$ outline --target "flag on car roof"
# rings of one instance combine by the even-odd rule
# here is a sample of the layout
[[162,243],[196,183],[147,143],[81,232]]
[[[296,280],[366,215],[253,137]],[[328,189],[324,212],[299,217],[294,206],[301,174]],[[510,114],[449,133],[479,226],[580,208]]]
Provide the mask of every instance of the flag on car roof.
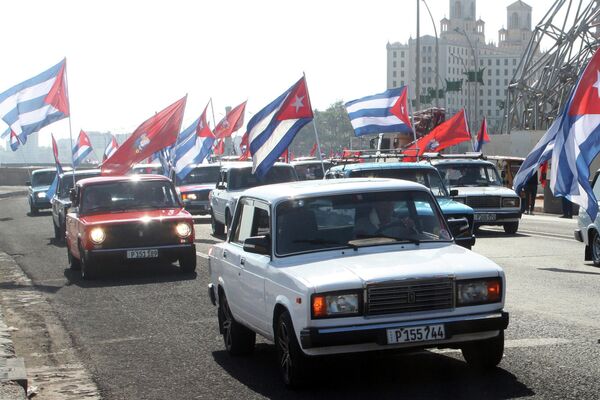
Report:
[[238,160],[240,161],[244,161],[249,159],[251,155],[250,153],[249,142],[249,136],[247,130],[242,136],[242,138],[240,144],[240,148],[241,154]]
[[391,132],[412,133],[407,104],[407,86],[397,87],[378,94],[347,102],[345,106],[356,136]]
[[81,130],[78,137],[72,150],[73,164],[74,168],[75,167],[79,166],[92,151],[92,147],[89,138],[85,132]]
[[472,140],[469,130],[464,109],[462,109],[451,118],[436,127],[428,134],[419,139],[403,151],[408,157],[403,158],[403,161],[416,161],[416,156],[421,156],[427,152],[436,152],[459,143]]
[[230,137],[232,133],[238,130],[242,127],[244,120],[244,114],[246,103],[246,101],[241,104],[237,106],[229,112],[227,114],[216,126],[214,130],[214,136],[220,139]]
[[158,151],[175,143],[181,127],[187,96],[187,95],[156,114],[141,124],[123,144],[118,148],[116,152],[101,165],[102,175],[123,175],[127,173],[135,163],[138,163]]
[[116,139],[114,135],[110,134],[111,138],[104,151],[103,158],[103,162],[108,158],[114,154],[118,148],[119,147]]
[[260,178],[264,177],[283,152],[291,143],[299,130],[313,119],[313,114],[305,78],[303,77],[271,103],[254,115],[248,124],[247,129],[249,136],[250,150],[253,162],[253,172]]
[[19,147],[21,143],[18,137],[14,131],[10,130],[10,146],[12,151],[16,151]]
[[56,65],[34,77],[16,85],[0,94],[0,118],[8,124],[9,128],[1,137],[5,137],[13,132],[17,135],[21,143],[26,143],[27,136],[54,122],[69,116],[69,106],[66,83],[66,58]]
[[52,183],[46,192],[46,199],[52,199],[56,192],[58,181],[59,175],[63,173],[63,170],[58,157],[58,147],[55,139],[52,133],[51,136],[51,141],[53,153],[56,169],[56,174],[54,179]]
[[208,125],[206,115],[208,103],[200,117],[185,130],[193,132],[195,134],[187,135],[188,139],[182,143],[175,149],[174,164],[175,172],[178,178],[182,180],[188,175],[193,168],[193,165],[202,163],[210,153],[215,140],[215,136]]
[[476,152],[481,152],[484,144],[490,142],[490,139],[487,130],[487,124],[486,119],[487,118],[483,117],[482,123],[479,131],[476,138],[476,142],[474,143],[473,150]]

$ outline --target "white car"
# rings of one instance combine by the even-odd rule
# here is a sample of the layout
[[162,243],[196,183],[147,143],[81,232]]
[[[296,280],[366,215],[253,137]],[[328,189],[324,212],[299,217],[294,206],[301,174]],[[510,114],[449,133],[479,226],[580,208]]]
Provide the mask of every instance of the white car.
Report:
[[486,368],[497,366],[503,356],[504,331],[508,325],[508,313],[504,312],[505,277],[502,269],[492,261],[452,243],[452,237],[435,199],[428,188],[419,184],[400,180],[376,179],[340,179],[271,185],[249,189],[240,197],[227,240],[212,247],[209,253],[210,284],[208,290],[212,303],[218,306],[219,325],[227,351],[232,354],[244,354],[253,351],[257,333],[274,342],[283,379],[288,386],[299,386],[306,380],[314,356],[394,349],[434,347],[461,348],[466,360],[473,365]]

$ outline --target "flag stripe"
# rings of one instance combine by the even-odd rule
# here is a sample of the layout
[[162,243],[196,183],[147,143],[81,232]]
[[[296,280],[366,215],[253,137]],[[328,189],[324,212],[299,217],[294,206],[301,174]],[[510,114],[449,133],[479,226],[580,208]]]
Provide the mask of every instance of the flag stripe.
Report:
[[388,109],[398,100],[400,96],[396,96],[389,98],[381,98],[364,101],[357,101],[351,105],[347,105],[346,109],[349,115],[363,109]]
[[350,101],[346,103],[346,107],[351,106],[357,103],[372,100],[384,99],[392,97],[396,97],[396,99],[401,95],[402,91],[406,86],[402,86],[402,87],[390,89],[382,93],[377,94]]
[[[2,93],[0,93],[0,103],[4,102],[8,98],[30,87],[35,86],[48,80],[53,77],[55,78],[62,66],[65,61],[63,60],[54,66],[36,76],[14,86]],[[48,92],[50,89],[48,87]]]
[[44,104],[44,100],[56,80],[56,76],[46,81],[25,89],[6,98],[4,101],[0,102],[0,115],[10,115],[15,113],[18,114],[17,105],[20,110],[30,111],[36,108],[41,104]]

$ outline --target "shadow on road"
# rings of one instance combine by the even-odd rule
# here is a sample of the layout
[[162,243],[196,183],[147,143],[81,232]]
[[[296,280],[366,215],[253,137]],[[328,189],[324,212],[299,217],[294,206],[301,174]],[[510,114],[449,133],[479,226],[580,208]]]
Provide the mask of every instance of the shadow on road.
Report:
[[53,215],[52,214],[51,210],[48,210],[44,211],[38,211],[38,213],[36,214],[32,214],[31,212],[27,212],[27,216],[35,218],[40,217],[49,216]]
[[503,231],[492,230],[484,229],[479,228],[475,233],[476,238],[490,238],[513,237],[530,237],[530,235],[525,234],[517,232],[518,233],[512,234],[508,234]]
[[83,288],[91,287],[128,286],[192,280],[196,279],[197,275],[195,272],[191,273],[184,273],[180,271],[178,267],[172,264],[157,263],[143,264],[123,264],[114,263],[102,265],[94,280],[83,280],[79,271],[68,268],[64,269],[64,275],[68,281],[68,285],[76,285]]
[[215,244],[223,242],[221,241],[223,240],[205,239],[195,239],[195,243],[210,244]]
[[[53,246],[61,248],[65,248],[66,246],[66,244],[64,240],[57,239],[53,237],[51,238],[47,238],[48,242],[47,245],[49,246]],[[65,252],[65,256],[66,258],[66,254]]]
[[274,345],[258,344],[254,354],[247,357],[231,357],[224,351],[213,352],[214,360],[234,378],[263,396],[276,399],[313,398],[325,399],[338,398],[349,399],[386,398],[487,399],[504,399],[531,396],[536,394],[510,373],[500,368],[486,373],[478,373],[468,368],[465,362],[448,356],[427,352],[399,355],[359,355],[319,359],[312,369],[312,384],[306,389],[295,392],[285,388],[280,378],[277,365]]
[[[578,274],[591,275],[599,275],[600,277],[600,272],[594,272],[582,271],[565,269],[557,268],[538,268],[538,270],[553,272],[566,273]],[[587,265],[592,265],[593,267],[593,264],[589,264]]]

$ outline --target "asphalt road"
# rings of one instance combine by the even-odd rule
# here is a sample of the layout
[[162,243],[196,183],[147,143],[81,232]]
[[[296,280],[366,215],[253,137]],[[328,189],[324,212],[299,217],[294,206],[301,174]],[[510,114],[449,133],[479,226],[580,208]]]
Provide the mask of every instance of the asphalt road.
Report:
[[261,340],[253,356],[233,359],[226,354],[217,328],[216,313],[206,294],[208,279],[205,255],[210,245],[220,240],[211,236],[208,218],[197,224],[198,274],[181,274],[174,265],[158,265],[134,268],[107,264],[105,275],[96,281],[84,282],[67,268],[65,248],[54,242],[50,214],[28,217],[25,198],[0,199],[0,249],[12,255],[39,290],[45,294],[71,336],[75,347],[106,399],[277,398],[474,398],[498,399],[525,397],[566,399],[598,399],[600,389],[600,269],[583,260],[583,245],[571,238],[575,221],[543,216],[524,216],[520,233],[510,237],[496,229],[483,229],[473,250],[491,258],[505,269],[507,276],[507,309],[512,315],[507,333],[505,356],[498,369],[485,375],[468,370],[459,351],[438,351],[404,355],[370,355],[327,359],[315,370],[315,386],[302,392],[288,392],[280,381],[277,371],[274,346]]

